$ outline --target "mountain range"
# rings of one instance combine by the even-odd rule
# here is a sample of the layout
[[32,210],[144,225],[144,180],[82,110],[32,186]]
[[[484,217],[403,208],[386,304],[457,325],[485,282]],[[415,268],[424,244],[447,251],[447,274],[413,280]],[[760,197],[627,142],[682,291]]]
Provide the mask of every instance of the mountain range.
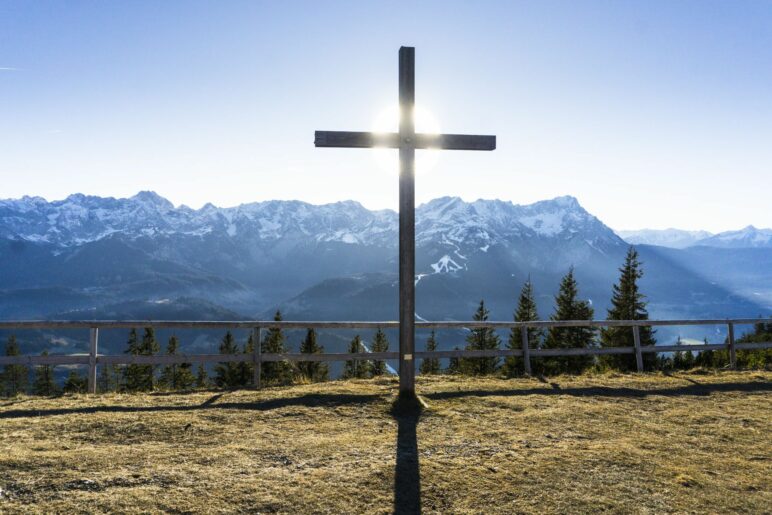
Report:
[[[280,308],[287,319],[345,320],[392,320],[397,318],[397,214],[391,210],[371,211],[353,200],[317,206],[298,201],[266,201],[222,209],[209,204],[199,209],[177,206],[153,192],[142,192],[130,198],[118,199],[75,194],[56,202],[34,196],[0,201],[0,318],[182,318],[211,319],[266,318]],[[445,196],[419,206],[416,213],[416,265],[417,317],[428,319],[469,319],[481,298],[491,310],[491,319],[510,319],[522,283],[530,276],[535,286],[541,317],[548,318],[560,278],[573,265],[582,297],[590,300],[599,319],[605,317],[613,285],[630,243],[635,243],[644,266],[641,288],[648,298],[651,317],[748,317],[770,312],[772,305],[772,231],[748,228],[730,234],[689,233],[690,241],[681,234],[623,233],[625,240],[581,206],[574,197],[565,196],[524,206],[498,200],[465,201]]]

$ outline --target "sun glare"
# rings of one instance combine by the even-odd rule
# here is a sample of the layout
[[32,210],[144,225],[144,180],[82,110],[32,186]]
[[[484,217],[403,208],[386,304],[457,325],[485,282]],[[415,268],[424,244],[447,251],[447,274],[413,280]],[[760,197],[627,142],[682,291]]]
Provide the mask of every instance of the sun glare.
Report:
[[[393,105],[381,111],[374,121],[372,131],[378,133],[384,133],[397,132],[399,127],[399,105]],[[420,105],[416,105],[414,109],[416,132],[430,134],[440,134],[441,130],[436,118],[427,109]],[[380,169],[388,173],[399,173],[398,149],[375,148],[373,154]],[[416,174],[422,174],[430,171],[438,164],[440,153],[439,149],[416,150]]]

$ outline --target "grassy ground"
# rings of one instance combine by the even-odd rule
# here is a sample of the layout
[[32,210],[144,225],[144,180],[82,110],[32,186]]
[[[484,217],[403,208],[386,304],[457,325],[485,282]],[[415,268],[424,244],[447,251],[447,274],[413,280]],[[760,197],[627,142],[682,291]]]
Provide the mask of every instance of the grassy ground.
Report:
[[345,513],[434,512],[510,513],[515,512],[769,512],[772,505],[772,372],[560,377],[549,380],[440,377],[419,379],[419,390],[429,407],[421,412],[391,408],[396,385],[393,380],[341,382],[250,391],[179,394],[80,396],[51,399],[25,398],[0,402],[0,512],[294,512]]

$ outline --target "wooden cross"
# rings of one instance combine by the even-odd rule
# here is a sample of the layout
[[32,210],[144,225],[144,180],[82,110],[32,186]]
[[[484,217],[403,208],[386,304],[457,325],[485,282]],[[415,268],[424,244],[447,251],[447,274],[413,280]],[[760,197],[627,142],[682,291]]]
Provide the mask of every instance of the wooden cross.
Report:
[[415,367],[414,363],[415,309],[415,149],[479,150],[494,150],[496,146],[496,136],[447,134],[433,135],[416,133],[414,118],[415,92],[415,48],[402,46],[399,51],[399,97],[400,111],[399,132],[386,134],[367,132],[315,131],[315,147],[356,148],[386,147],[399,149],[400,172],[399,177],[399,347],[399,358],[400,396],[415,396]]

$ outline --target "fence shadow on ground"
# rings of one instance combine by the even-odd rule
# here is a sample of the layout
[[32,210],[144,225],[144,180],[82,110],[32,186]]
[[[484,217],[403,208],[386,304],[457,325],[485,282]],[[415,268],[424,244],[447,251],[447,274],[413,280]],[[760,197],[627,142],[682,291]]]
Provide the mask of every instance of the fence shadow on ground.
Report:
[[713,393],[730,392],[744,392],[748,393],[772,391],[772,382],[765,381],[700,384],[693,380],[689,380],[691,384],[675,387],[648,389],[621,387],[591,386],[562,388],[558,383],[550,383],[548,387],[542,387],[519,389],[462,390],[427,393],[421,395],[426,398],[437,400],[476,396],[480,397],[491,396],[513,396],[542,395],[546,396],[565,395],[585,397],[589,396],[633,398],[643,398],[651,396],[705,396]]
[[135,406],[90,406],[66,408],[38,409],[14,409],[0,412],[0,419],[7,419],[78,414],[105,413],[138,413],[149,412],[213,410],[242,410],[263,411],[295,406],[308,407],[334,407],[347,405],[366,404],[384,400],[388,395],[380,394],[308,394],[296,397],[286,397],[256,401],[230,402],[216,402],[227,392],[222,392],[214,395],[201,404],[187,405]]

